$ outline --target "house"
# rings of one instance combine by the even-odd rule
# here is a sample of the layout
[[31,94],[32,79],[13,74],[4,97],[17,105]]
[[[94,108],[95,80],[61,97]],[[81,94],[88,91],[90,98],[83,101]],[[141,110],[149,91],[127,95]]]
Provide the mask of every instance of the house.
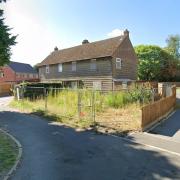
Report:
[[84,40],[81,45],[65,49],[59,50],[56,47],[53,52],[48,56],[40,63],[38,65],[39,75],[41,82],[58,82],[63,84],[63,86],[78,87],[82,86],[88,88],[92,88],[100,90],[111,90],[115,89],[120,84],[128,85],[126,83],[136,80],[137,76],[137,65],[138,61],[134,50],[129,37],[129,31],[125,30],[121,36],[116,37],[104,40],[89,43],[88,40]]
[[10,63],[2,67],[0,67],[0,84],[6,83],[15,84],[24,81],[33,81],[38,79],[38,74],[37,72],[31,65],[23,63],[16,62],[10,61]]

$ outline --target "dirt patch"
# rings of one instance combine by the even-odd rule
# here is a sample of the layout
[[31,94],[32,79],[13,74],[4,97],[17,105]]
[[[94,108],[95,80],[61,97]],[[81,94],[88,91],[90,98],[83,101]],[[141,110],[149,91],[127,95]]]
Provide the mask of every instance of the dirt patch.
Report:
[[120,133],[133,131],[137,131],[141,129],[141,111],[140,106],[136,105],[131,105],[127,107],[129,108],[123,108],[115,109],[109,108],[105,110],[107,111],[97,113],[96,122],[97,122],[99,127],[101,130],[104,129],[104,131],[109,132]]

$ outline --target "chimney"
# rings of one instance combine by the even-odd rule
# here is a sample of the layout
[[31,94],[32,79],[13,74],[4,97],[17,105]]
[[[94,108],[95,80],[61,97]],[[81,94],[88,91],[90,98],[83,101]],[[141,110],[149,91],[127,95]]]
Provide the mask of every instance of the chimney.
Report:
[[129,32],[126,28],[124,31],[124,35],[129,36]]
[[54,49],[54,51],[58,51],[58,47],[56,46]]
[[86,44],[90,42],[86,39],[85,38],[82,42],[82,44]]

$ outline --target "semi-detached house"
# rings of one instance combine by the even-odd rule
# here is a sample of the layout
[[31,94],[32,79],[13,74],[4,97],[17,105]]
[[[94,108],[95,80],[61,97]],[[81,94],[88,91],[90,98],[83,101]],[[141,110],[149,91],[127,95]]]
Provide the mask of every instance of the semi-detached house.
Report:
[[42,82],[47,82],[51,83],[56,82],[62,83],[63,86],[67,87],[80,87],[93,88],[101,90],[113,90],[120,83],[125,83],[136,80],[137,76],[137,66],[138,60],[131,42],[129,38],[129,31],[125,30],[121,36],[99,41],[89,43],[88,40],[84,40],[81,45],[65,49],[59,50],[57,48],[38,65],[39,72],[39,76]]

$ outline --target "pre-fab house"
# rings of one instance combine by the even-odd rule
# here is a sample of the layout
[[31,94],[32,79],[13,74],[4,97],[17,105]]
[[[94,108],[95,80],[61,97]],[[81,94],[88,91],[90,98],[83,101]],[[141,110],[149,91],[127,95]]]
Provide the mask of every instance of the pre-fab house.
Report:
[[116,85],[121,82],[121,83],[125,83],[136,80],[137,74],[137,58],[129,37],[129,31],[125,30],[123,34],[120,36],[104,40],[89,43],[88,40],[84,40],[81,45],[65,49],[59,50],[57,48],[38,65],[40,81],[45,82],[58,82],[65,86],[76,87],[81,86],[89,88],[93,88],[101,90],[111,90],[115,89]]

